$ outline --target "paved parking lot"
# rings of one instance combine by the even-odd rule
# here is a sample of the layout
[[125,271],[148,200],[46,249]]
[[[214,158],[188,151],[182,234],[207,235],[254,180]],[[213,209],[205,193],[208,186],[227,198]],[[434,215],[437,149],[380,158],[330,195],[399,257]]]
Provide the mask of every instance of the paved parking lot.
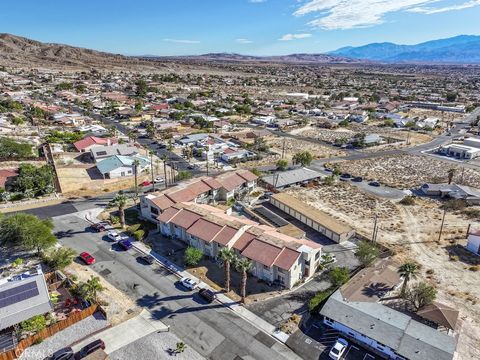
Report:
[[[292,334],[286,344],[304,359],[309,360],[325,360],[330,359],[328,354],[331,348],[339,337],[345,337],[337,331],[318,323],[318,321],[311,321],[306,325],[305,329],[299,330]],[[350,343],[346,351],[341,358],[343,360],[380,360],[381,358],[372,354],[366,350],[346,339]]]

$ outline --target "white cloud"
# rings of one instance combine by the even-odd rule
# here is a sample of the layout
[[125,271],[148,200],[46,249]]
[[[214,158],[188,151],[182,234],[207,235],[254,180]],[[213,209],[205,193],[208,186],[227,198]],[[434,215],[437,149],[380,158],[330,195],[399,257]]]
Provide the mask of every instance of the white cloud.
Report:
[[[441,6],[439,3],[445,2],[445,0],[308,0],[295,11],[293,15],[300,16],[315,13],[319,15],[317,18],[309,22],[311,26],[328,30],[360,28],[367,27],[383,23],[385,15],[401,11],[406,11],[429,14],[463,9],[480,5],[480,0],[455,0],[457,4],[449,6]],[[438,6],[430,6],[434,4]]]
[[312,36],[312,34],[307,33],[304,33],[300,34],[287,34],[283,36],[278,40],[283,41],[289,41],[297,39],[301,39],[308,38]]
[[166,42],[180,43],[185,44],[198,44],[201,42],[197,40],[175,39],[167,38],[166,38],[162,40]]
[[254,42],[248,39],[243,38],[239,38],[239,39],[234,40],[238,43],[243,44],[250,44]]
[[436,7],[416,7],[408,10],[408,11],[413,12],[427,14],[432,14],[445,12],[452,11],[461,10],[473,7],[478,6],[480,5],[480,0],[471,0],[473,1],[468,1],[457,5],[447,6],[435,8]]

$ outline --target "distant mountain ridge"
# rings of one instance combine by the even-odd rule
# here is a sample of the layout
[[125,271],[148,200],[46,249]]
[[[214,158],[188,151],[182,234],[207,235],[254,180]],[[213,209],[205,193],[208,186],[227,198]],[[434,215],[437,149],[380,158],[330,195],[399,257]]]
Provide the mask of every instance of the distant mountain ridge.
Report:
[[454,37],[443,39],[429,41],[414,45],[400,45],[389,42],[379,43],[373,43],[357,47],[347,46],[328,53],[330,55],[347,57],[360,60],[366,60],[399,63],[449,63],[480,64],[480,36],[474,35],[460,35]]
[[272,56],[262,56],[244,55],[236,53],[208,53],[208,54],[184,56],[146,56],[144,58],[165,60],[174,59],[192,60],[215,61],[228,61],[251,62],[271,62],[294,63],[355,63],[366,62],[359,60],[346,57],[327,54],[309,54],[303,53],[286,55]]

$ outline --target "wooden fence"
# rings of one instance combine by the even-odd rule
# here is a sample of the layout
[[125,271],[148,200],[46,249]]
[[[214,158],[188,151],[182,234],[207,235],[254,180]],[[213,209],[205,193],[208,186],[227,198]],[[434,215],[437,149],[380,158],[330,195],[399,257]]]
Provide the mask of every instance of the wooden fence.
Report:
[[38,342],[48,338],[60,331],[90,316],[97,311],[99,311],[105,315],[105,311],[97,304],[93,304],[93,305],[79,312],[73,313],[69,315],[67,319],[60,321],[42,330],[36,334],[28,337],[20,341],[15,348],[9,351],[0,354],[0,360],[13,360],[19,358],[25,349]]

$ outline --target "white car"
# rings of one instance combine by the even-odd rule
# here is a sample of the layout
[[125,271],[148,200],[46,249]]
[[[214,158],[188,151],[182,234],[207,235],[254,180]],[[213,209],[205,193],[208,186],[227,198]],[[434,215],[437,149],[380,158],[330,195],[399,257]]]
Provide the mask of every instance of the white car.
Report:
[[154,183],[162,183],[166,180],[162,177],[157,177],[154,179]]
[[329,357],[332,359],[337,360],[341,359],[342,356],[346,350],[348,346],[348,342],[344,339],[342,338],[338,338],[336,342],[329,352]]
[[107,232],[107,237],[110,239],[114,241],[118,241],[121,240],[121,237],[115,230],[111,230]]
[[197,287],[197,283],[193,280],[189,278],[182,278],[180,281],[180,282],[183,286],[189,290],[193,290]]

